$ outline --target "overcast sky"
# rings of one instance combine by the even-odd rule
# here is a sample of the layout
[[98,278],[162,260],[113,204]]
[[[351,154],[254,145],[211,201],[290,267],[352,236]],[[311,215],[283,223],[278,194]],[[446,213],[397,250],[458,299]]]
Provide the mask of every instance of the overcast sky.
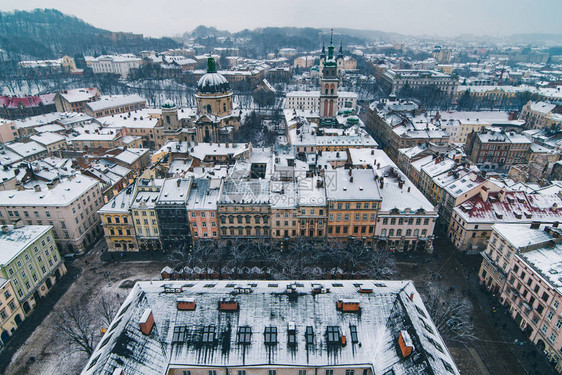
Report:
[[95,26],[113,31],[128,31],[153,36],[175,35],[191,30],[201,24],[231,31],[267,26],[336,27],[377,30],[417,35],[455,36],[461,34],[489,35],[500,36],[517,33],[562,33],[562,0],[337,0],[133,0],[26,0],[22,1],[0,0],[0,10],[53,8],[78,17]]

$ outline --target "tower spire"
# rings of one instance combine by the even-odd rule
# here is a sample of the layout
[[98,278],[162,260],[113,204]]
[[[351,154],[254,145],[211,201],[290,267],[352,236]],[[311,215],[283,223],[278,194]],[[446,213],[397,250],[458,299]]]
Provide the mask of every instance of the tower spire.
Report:
[[332,59],[334,57],[334,53],[333,36],[333,29],[332,27],[331,31],[330,46],[329,44],[328,51],[328,59]]

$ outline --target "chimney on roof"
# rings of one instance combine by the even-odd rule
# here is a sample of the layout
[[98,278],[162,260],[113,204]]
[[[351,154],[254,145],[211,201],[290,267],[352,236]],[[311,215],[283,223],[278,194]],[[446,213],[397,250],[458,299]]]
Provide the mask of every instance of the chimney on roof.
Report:
[[39,184],[38,184],[34,186],[34,191],[36,192],[40,192],[41,190],[41,188]]
[[384,187],[384,177],[381,176],[380,179],[380,189],[383,189]]
[[179,188],[181,184],[181,179],[178,179],[177,182],[177,187]]
[[398,343],[403,357],[406,358],[411,355],[412,352],[414,348],[413,343],[409,334],[406,330],[401,330],[398,339]]
[[154,320],[152,312],[150,308],[147,308],[144,312],[139,322],[141,332],[145,335],[149,335],[154,325]]
[[177,308],[178,310],[187,311],[194,311],[196,308],[195,298],[180,298],[178,299],[177,300]]
[[407,192],[410,192],[411,191],[411,187],[408,187]]
[[353,176],[351,176],[350,179],[350,183],[353,183]]
[[402,189],[404,184],[404,181],[401,179],[398,180],[398,185],[400,189]]
[[374,149],[371,150],[371,155],[374,155]]
[[6,225],[4,225],[0,228],[2,229],[2,233],[9,233],[9,231],[10,231],[8,226]]

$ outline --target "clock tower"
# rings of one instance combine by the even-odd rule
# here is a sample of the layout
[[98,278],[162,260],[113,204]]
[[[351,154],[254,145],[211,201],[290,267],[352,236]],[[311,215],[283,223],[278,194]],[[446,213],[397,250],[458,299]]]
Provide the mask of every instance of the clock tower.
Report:
[[336,59],[334,57],[333,30],[332,30],[330,42],[328,49],[328,54],[323,64],[322,75],[320,82],[320,109],[319,107],[321,125],[331,126],[336,124],[336,118],[338,107],[337,101],[338,99],[338,90],[339,78],[337,72],[338,67]]

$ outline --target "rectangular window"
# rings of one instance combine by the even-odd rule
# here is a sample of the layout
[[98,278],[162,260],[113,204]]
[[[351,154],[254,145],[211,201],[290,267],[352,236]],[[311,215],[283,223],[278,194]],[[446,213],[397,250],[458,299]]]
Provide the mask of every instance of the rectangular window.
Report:
[[247,326],[243,326],[238,328],[238,343],[241,344],[250,344],[251,342],[251,336],[252,332],[251,331],[251,327]]
[[306,329],[305,333],[305,337],[307,345],[311,345],[314,344],[314,334],[313,327],[311,326],[307,326]]
[[214,342],[215,332],[215,326],[211,325],[204,327],[203,332],[202,342],[207,344],[212,343]]
[[332,345],[341,343],[340,342],[340,336],[339,327],[335,326],[328,326],[327,329],[327,343]]
[[265,330],[264,334],[265,344],[268,345],[275,345],[277,342],[277,328],[275,327],[266,327]]
[[350,328],[351,339],[352,343],[357,343],[358,341],[357,331],[357,327],[355,325],[351,325]]

